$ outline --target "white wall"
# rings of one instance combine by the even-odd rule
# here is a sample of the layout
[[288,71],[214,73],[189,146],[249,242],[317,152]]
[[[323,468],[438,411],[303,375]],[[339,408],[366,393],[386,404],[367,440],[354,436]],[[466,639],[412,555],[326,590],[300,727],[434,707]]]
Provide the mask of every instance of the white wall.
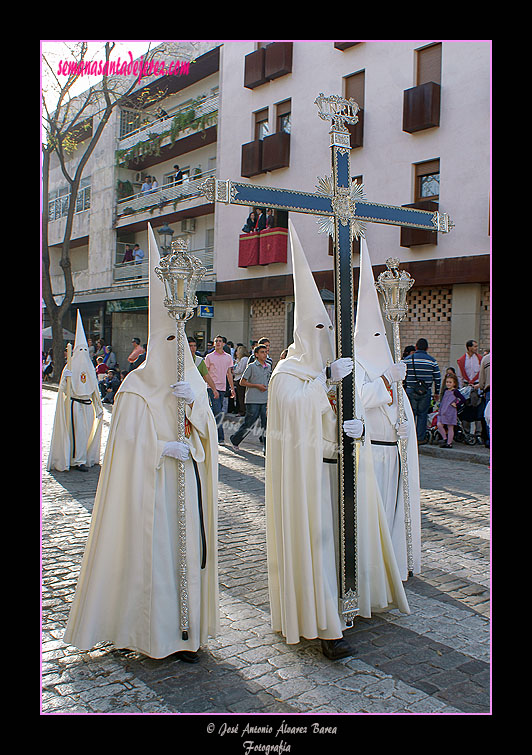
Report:
[[[414,86],[415,51],[431,40],[415,40],[410,42],[365,42],[343,52],[336,50],[331,42],[294,42],[292,73],[251,90],[244,88],[244,56],[254,49],[254,42],[226,42],[222,49],[219,132],[218,177],[260,185],[284,187],[314,192],[317,177],[331,174],[328,122],[319,119],[314,101],[319,93],[344,95],[342,77],[365,69],[364,146],[351,151],[351,175],[363,175],[367,200],[400,206],[413,201],[413,163],[439,158],[441,173],[440,210],[448,213],[456,226],[451,233],[439,236],[437,245],[408,248],[400,247],[400,228],[367,223],[367,238],[373,264],[382,264],[391,254],[403,261],[447,258],[489,253],[488,222],[490,171],[490,42],[442,42],[442,95],[440,127],[412,134],[402,131],[403,91]],[[274,104],[292,98],[292,125],[290,167],[248,179],[241,177],[241,145],[253,140],[253,112],[270,106],[270,131],[274,133]],[[291,264],[247,269],[238,269],[238,234],[247,216],[246,207],[220,205],[216,209],[216,237],[218,252],[217,276],[219,281],[251,278],[291,273]],[[315,218],[291,213],[313,270],[331,269],[326,237],[318,233]]]

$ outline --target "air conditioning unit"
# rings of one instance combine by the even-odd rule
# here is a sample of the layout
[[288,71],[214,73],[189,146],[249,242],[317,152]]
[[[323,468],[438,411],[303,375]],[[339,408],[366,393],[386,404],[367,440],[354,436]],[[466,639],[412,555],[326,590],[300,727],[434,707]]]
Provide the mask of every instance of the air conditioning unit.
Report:
[[196,228],[196,218],[188,218],[181,221],[181,232],[186,233],[194,233]]

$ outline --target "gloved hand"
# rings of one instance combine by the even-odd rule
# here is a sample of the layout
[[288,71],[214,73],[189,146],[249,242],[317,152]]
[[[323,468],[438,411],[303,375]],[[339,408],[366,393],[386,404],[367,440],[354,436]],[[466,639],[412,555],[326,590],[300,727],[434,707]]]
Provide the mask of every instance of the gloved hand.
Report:
[[408,424],[408,420],[407,422],[406,420],[401,423],[397,423],[396,427],[396,431],[399,438],[407,438],[408,436],[409,427]]
[[335,382],[340,380],[347,376],[353,371],[354,363],[352,358],[347,357],[345,358],[341,358],[335,361],[331,365],[331,380]]
[[348,437],[357,439],[361,437],[363,433],[364,429],[364,425],[362,421],[358,419],[352,419],[344,421],[343,426],[344,431]]
[[404,362],[401,361],[394,364],[384,373],[384,377],[388,380],[389,383],[400,382],[404,380],[406,375],[407,367]]
[[171,457],[177,459],[181,461],[185,461],[188,459],[190,452],[190,448],[186,442],[172,441],[166,443],[163,449],[162,455]]
[[169,386],[173,389],[172,394],[179,398],[184,399],[187,404],[193,403],[195,396],[193,391],[189,383],[185,381],[181,381]]

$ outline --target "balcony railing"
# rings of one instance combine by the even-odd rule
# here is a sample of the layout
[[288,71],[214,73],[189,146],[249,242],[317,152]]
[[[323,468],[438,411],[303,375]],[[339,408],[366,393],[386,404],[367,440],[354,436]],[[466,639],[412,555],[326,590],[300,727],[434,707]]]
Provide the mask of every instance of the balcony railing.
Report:
[[[149,275],[149,263],[147,250],[143,250],[145,255],[142,261],[138,263],[134,261],[123,261],[126,253],[126,243],[120,242],[116,243],[115,258],[113,264],[113,279],[115,283],[132,282],[147,282]],[[196,250],[190,250],[190,254],[198,258],[207,270],[207,272],[203,280],[214,280],[214,247],[207,247],[207,248]]]
[[[49,221],[53,221],[67,215],[70,198],[70,192],[48,201],[48,217]],[[79,189],[76,199],[76,203],[75,214],[82,212],[90,208],[91,190],[91,185]]]
[[[189,106],[179,106],[170,111],[167,116],[143,125],[119,139],[119,150],[128,150],[140,142],[145,141],[155,135],[160,136],[166,133],[170,136],[174,133],[182,135],[190,129],[197,130],[201,127],[202,120],[207,116],[211,116],[214,123],[220,97],[216,94],[211,96],[207,96],[198,104],[193,107]],[[210,117],[207,122],[212,125]]]
[[184,178],[182,183],[166,184],[157,189],[142,193],[135,194],[120,200],[117,204],[117,216],[121,217],[144,211],[154,212],[157,208],[161,212],[170,204],[174,210],[178,203],[196,197],[203,196],[199,189],[201,183],[207,178],[215,175],[216,170],[202,172],[198,177],[192,179]]

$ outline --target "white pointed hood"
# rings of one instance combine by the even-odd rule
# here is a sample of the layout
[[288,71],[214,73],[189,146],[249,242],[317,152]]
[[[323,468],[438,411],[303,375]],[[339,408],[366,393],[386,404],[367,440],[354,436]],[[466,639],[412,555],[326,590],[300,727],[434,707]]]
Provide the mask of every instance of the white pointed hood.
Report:
[[[159,437],[168,437],[175,439],[175,428],[177,420],[177,399],[172,395],[170,386],[177,381],[177,356],[176,325],[164,304],[165,292],[163,283],[155,273],[155,268],[159,266],[160,257],[156,239],[150,224],[148,225],[149,277],[149,329],[146,359],[138,368],[128,374],[117,393],[128,391],[141,395],[147,402],[156,422]],[[203,403],[208,402],[206,384],[195,365],[187,341],[184,348],[185,356],[185,380],[191,384],[196,400]]]
[[356,361],[361,364],[372,380],[377,379],[393,364],[393,358],[389,345],[372,269],[372,267],[366,240],[362,236],[361,241],[359,285],[357,309],[354,339]]
[[80,312],[78,309],[74,348],[73,348],[70,368],[72,372],[71,383],[72,390],[76,396],[91,396],[94,391],[98,391],[98,383],[95,368],[89,354],[89,349]]
[[333,362],[335,352],[334,329],[317,287],[300,241],[291,220],[289,220],[289,230],[291,242],[295,302],[294,313],[294,342],[288,349],[287,357],[279,362],[274,372],[287,372],[303,379],[315,379],[329,361]]

